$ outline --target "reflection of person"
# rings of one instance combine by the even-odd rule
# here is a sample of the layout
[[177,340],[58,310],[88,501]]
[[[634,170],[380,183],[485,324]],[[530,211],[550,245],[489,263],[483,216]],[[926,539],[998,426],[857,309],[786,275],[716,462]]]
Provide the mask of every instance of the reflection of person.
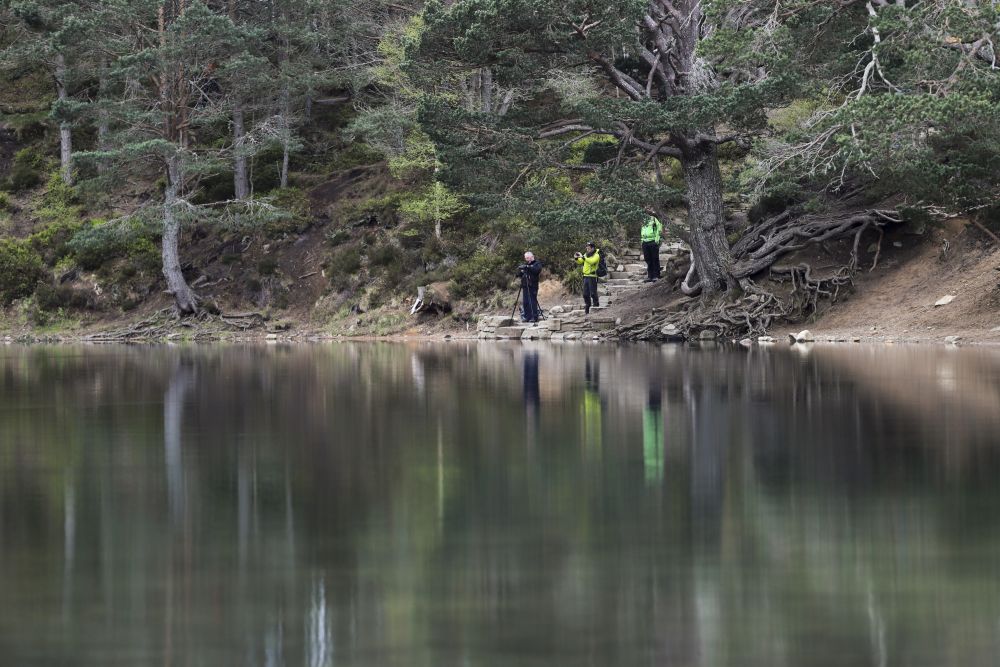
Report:
[[589,242],[586,246],[586,253],[582,254],[579,252],[575,253],[574,257],[577,264],[582,266],[583,280],[583,293],[585,305],[585,312],[589,314],[591,307],[599,307],[598,294],[598,270],[600,263],[600,253],[593,242]]
[[538,300],[539,279],[542,268],[541,262],[536,259],[532,252],[528,251],[524,255],[524,264],[518,267],[518,275],[522,280],[523,307],[522,321],[531,322],[538,322],[540,315]]
[[583,431],[584,447],[588,450],[600,450],[602,445],[602,419],[603,407],[601,401],[599,389],[599,363],[588,356],[585,361],[585,381],[582,408]]
[[656,482],[662,480],[664,467],[664,436],[661,389],[658,385],[650,384],[647,403],[643,411],[643,454],[646,482]]
[[537,351],[526,351],[523,356],[523,398],[525,406],[529,436],[533,436],[537,430],[540,405],[539,374],[539,356]]
[[524,353],[523,358],[523,391],[525,404],[537,407],[540,401],[538,366],[539,357],[537,351],[529,351]]
[[663,226],[659,219],[650,214],[641,229],[641,244],[644,260],[647,266],[647,277],[643,282],[652,282],[658,280],[661,272],[659,254]]

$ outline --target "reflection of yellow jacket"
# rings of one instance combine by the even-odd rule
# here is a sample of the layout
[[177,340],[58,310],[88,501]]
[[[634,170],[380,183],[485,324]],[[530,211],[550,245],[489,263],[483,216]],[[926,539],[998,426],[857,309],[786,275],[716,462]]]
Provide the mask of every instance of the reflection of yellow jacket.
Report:
[[576,263],[583,266],[583,277],[597,277],[598,267],[600,260],[600,252],[596,250],[591,256],[584,256],[576,259]]
[[588,450],[600,450],[602,442],[602,414],[603,408],[600,395],[596,390],[586,389],[583,396],[582,409],[584,447]]

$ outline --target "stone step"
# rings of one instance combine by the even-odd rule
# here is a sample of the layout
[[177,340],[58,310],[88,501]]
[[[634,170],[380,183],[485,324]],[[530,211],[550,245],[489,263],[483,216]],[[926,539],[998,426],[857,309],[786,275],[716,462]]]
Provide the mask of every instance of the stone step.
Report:
[[495,332],[495,335],[499,338],[520,338],[526,328],[521,326],[511,326],[507,327],[498,327]]

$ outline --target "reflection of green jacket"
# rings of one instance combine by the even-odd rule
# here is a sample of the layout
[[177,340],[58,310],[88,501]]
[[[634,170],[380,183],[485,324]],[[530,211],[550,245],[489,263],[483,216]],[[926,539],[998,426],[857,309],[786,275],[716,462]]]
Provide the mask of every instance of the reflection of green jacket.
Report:
[[660,243],[663,226],[662,224],[657,218],[650,216],[641,229],[641,242],[649,242]]
[[583,277],[597,277],[598,268],[600,261],[600,251],[595,250],[593,254],[588,256],[584,256],[576,259],[576,263],[583,266]]
[[662,480],[664,467],[664,437],[662,412],[657,409],[646,408],[643,412],[644,464],[647,482],[657,482]]

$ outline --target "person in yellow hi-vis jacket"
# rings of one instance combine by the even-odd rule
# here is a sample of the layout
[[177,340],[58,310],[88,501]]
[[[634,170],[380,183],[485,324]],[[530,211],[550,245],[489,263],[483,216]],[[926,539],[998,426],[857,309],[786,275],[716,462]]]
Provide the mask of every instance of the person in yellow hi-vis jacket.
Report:
[[577,264],[582,266],[583,276],[583,292],[585,307],[585,313],[589,314],[591,307],[599,307],[598,290],[598,270],[600,263],[600,253],[592,241],[586,244],[586,254],[578,252],[574,256]]

